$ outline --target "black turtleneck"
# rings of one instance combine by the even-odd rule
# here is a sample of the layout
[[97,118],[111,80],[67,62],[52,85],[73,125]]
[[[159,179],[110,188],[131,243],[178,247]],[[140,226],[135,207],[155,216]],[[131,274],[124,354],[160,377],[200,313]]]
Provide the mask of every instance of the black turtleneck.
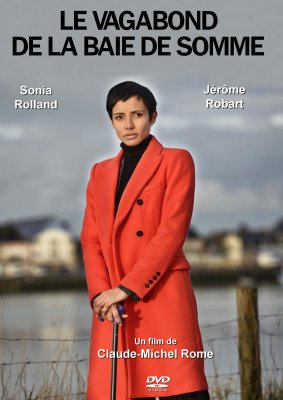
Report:
[[118,177],[116,193],[115,202],[115,216],[117,211],[120,200],[124,190],[140,159],[147,147],[153,135],[150,135],[147,137],[137,145],[133,146],[129,146],[122,142],[120,145],[123,150],[123,155],[121,160],[119,173]]

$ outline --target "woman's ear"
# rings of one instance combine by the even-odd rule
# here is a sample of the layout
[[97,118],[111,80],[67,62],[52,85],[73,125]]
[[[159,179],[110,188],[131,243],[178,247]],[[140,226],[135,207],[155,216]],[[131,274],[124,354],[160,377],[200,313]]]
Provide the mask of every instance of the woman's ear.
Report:
[[157,118],[157,114],[158,115],[156,111],[154,111],[151,116],[151,119],[150,122],[152,126],[155,122]]

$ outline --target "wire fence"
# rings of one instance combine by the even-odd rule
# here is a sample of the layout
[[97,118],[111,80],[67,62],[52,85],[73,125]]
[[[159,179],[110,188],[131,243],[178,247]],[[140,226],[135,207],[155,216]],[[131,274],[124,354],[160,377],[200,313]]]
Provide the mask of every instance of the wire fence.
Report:
[[[81,356],[80,348],[81,344],[88,349],[90,338],[72,338],[10,337],[0,336],[1,351],[0,368],[0,400],[14,400],[67,399],[85,399],[86,383],[86,377],[89,358]],[[237,330],[238,318],[227,321],[201,326],[205,351],[211,350],[215,354],[212,360],[206,360],[206,374],[209,381],[211,400],[232,400],[241,398],[240,381],[240,374],[238,362],[238,334]],[[261,348],[261,367],[265,400],[277,400],[283,398],[283,314],[277,314],[259,315],[259,332]],[[48,344],[61,346],[61,350],[56,352],[49,358],[36,359],[35,353],[28,355],[24,354],[23,359],[14,360],[13,345],[21,346],[28,342],[41,346]],[[74,354],[73,346],[77,347]],[[36,379],[36,384],[31,380]]]

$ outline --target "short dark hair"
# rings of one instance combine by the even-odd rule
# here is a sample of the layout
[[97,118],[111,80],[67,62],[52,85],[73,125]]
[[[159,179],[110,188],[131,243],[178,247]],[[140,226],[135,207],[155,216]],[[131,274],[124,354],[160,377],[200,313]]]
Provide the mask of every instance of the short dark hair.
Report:
[[108,93],[106,101],[106,108],[109,116],[112,121],[112,112],[113,108],[117,102],[121,100],[124,101],[128,100],[131,96],[136,96],[140,99],[142,99],[149,112],[150,119],[152,115],[156,110],[157,103],[155,98],[151,91],[146,87],[132,81],[126,81],[118,84],[111,88]]

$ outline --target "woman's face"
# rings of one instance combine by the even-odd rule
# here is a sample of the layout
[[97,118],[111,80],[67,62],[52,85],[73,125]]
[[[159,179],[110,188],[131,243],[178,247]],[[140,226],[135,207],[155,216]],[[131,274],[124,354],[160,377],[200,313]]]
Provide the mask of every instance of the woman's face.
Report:
[[139,99],[135,96],[131,96],[128,100],[124,101],[118,101],[113,108],[112,113],[112,124],[114,128],[119,139],[125,144],[129,146],[137,145],[150,134],[150,130],[151,126],[155,121],[157,116],[156,112],[153,113],[151,119],[149,117],[149,112],[142,99]]

